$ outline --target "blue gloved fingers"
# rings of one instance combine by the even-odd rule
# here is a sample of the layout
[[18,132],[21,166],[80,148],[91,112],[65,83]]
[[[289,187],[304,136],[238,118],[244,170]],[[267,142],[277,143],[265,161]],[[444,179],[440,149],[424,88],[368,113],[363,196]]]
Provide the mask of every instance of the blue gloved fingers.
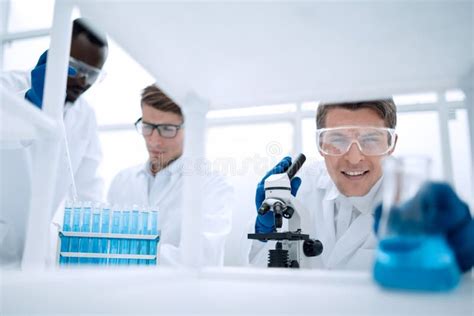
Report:
[[[47,60],[48,50],[46,50],[39,58],[37,63],[35,67],[35,68],[42,65],[46,65]],[[70,67],[68,67],[68,76],[74,76],[78,73],[77,72],[74,68]]]
[[77,75],[77,73],[76,69],[72,68],[73,67],[68,67],[68,76],[73,76],[73,77]]
[[[35,68],[31,72],[31,87],[26,93],[24,97],[32,103],[37,107],[41,109],[42,107],[42,103],[44,91],[45,78],[47,57],[49,51],[45,51],[40,57],[37,63]],[[68,67],[68,76],[74,76],[78,73],[74,68]]]
[[[292,162],[291,157],[285,157],[266,174],[257,185],[255,200],[256,206],[257,211],[262,204],[265,198],[264,181],[270,176],[274,174],[278,174],[286,172],[290,166]],[[256,223],[255,228],[256,233],[268,233],[274,231],[274,219],[273,212],[269,211],[264,215],[257,215]],[[301,184],[301,179],[297,177],[294,177],[291,182],[291,193],[295,196]]]
[[291,164],[291,157],[285,157],[268,172],[266,174],[257,185],[255,200],[256,207],[257,211],[260,207],[265,198],[264,185],[264,181],[271,175],[285,172],[289,167]]
[[427,224],[426,228],[428,232],[439,233],[448,233],[452,230],[456,230],[456,228],[471,220],[471,215],[468,206],[459,198],[450,185],[443,183],[428,182],[421,188],[416,198],[420,199],[422,209],[423,207],[425,220]]
[[[462,201],[448,184],[444,183],[428,182],[422,186],[417,194],[412,198],[398,207],[394,207],[391,211],[388,220],[389,229],[397,233],[404,234],[408,234],[424,232],[430,234],[440,234],[444,235],[449,245],[455,254],[460,270],[464,272],[468,271],[474,265],[474,223],[467,204]],[[374,229],[377,234],[379,226],[380,218],[382,211],[382,206],[380,205],[375,209],[374,224]]]
[[265,215],[258,215],[256,219],[255,230],[256,233],[269,233],[274,231],[274,215],[272,211],[268,211]]
[[46,67],[46,64],[42,64],[36,66],[31,72],[31,88],[26,92],[25,97],[27,99],[40,109],[42,108],[42,103],[44,87]]
[[455,231],[447,235],[447,241],[450,246],[455,254],[458,265],[460,269],[463,273],[469,271],[474,265],[474,219],[467,223],[467,224]]
[[380,204],[375,208],[374,215],[374,222],[373,229],[376,236],[378,233],[380,219],[382,212],[382,204]]
[[270,176],[274,174],[279,174],[287,171],[292,162],[291,157],[287,156],[288,157],[285,157],[276,165],[263,177],[261,181],[262,183]]
[[449,245],[455,254],[458,265],[461,271],[465,272],[470,270],[474,264],[474,222],[470,213],[469,208],[457,195],[450,185],[443,183],[439,183],[429,182],[423,186],[418,194],[418,198],[422,201],[422,206],[425,211],[424,215],[426,219],[426,231],[430,233],[439,233],[444,234]]
[[[423,185],[415,196],[411,199],[400,205],[398,208],[392,209],[389,215],[389,222],[390,228],[407,232],[411,230],[418,230],[430,233],[448,233],[453,229],[471,220],[471,217],[468,206],[460,199],[449,185],[445,183],[428,182]],[[378,223],[382,211],[377,208],[375,214],[374,228],[378,231]]]
[[42,53],[42,54],[39,58],[37,63],[36,66],[38,66],[46,64],[47,60],[47,58],[48,50],[46,50],[46,51]]
[[25,94],[25,99],[26,99],[32,103],[35,106],[40,109],[42,108],[42,99],[41,99],[36,95],[32,89],[29,89]]
[[297,177],[293,177],[291,180],[291,194],[295,197],[300,186],[302,181],[301,178]]
[[265,198],[264,184],[263,183],[259,183],[257,186],[255,199],[256,209],[258,210],[262,204]]

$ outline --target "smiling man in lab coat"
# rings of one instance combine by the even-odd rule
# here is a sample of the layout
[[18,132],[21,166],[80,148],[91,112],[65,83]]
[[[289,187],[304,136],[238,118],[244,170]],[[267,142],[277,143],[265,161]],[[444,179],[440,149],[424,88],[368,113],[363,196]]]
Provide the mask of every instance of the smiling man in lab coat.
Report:
[[[184,170],[183,166],[184,118],[179,106],[155,85],[150,85],[143,90],[141,102],[142,117],[136,121],[135,125],[139,133],[143,136],[149,155],[148,160],[143,164],[123,170],[113,180],[108,195],[108,202],[123,205],[139,204],[158,208],[159,218],[159,227],[161,231],[159,255],[158,262],[162,265],[178,265],[182,262],[180,255],[180,243],[184,177],[189,174],[189,170]],[[222,265],[224,260],[224,250],[225,240],[231,229],[231,212],[229,207],[232,203],[233,190],[218,174],[208,173],[203,178],[203,209],[201,231],[202,256],[201,265]]]
[[[318,107],[316,119],[317,128],[318,150],[324,158],[324,162],[304,165],[298,174],[301,179],[297,178],[292,180],[292,193],[297,192],[297,199],[308,211],[310,218],[302,219],[311,221],[314,231],[306,232],[323,243],[324,250],[320,256],[313,259],[313,267],[333,269],[366,269],[372,265],[376,239],[372,231],[374,209],[381,200],[382,159],[394,151],[397,139],[394,129],[396,125],[396,107],[392,100],[376,100],[364,102],[329,104],[323,104]],[[274,246],[272,242],[253,241],[249,257],[251,264],[266,265],[268,249]],[[257,215],[255,229],[256,233],[267,233],[274,229],[272,212],[263,215]],[[284,172],[292,162],[288,156],[280,162],[269,174]],[[264,198],[263,178],[257,189],[256,200],[257,210]]]

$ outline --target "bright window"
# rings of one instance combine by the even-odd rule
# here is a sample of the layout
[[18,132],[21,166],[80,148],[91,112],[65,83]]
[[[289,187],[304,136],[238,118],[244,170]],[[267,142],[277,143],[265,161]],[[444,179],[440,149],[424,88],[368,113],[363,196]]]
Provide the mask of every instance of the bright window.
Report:
[[458,192],[463,199],[469,202],[474,191],[473,184],[473,180],[471,177],[472,173],[471,171],[473,158],[469,156],[471,152],[470,150],[467,109],[460,109],[455,112],[454,117],[449,122],[449,127],[451,150],[453,165],[453,173],[454,183]]
[[53,18],[54,0],[10,0],[10,5],[8,29],[9,32],[17,32],[49,28],[51,27]]
[[141,115],[140,96],[143,89],[155,81],[151,75],[122,49],[113,39],[109,38],[109,53],[104,68],[106,75],[103,81],[96,84],[84,95],[93,106],[96,112],[98,123],[99,125],[120,124],[133,124]]
[[279,123],[226,125],[210,127],[208,130],[206,150],[207,156],[217,168],[222,168],[221,172],[228,176],[247,177],[254,179],[258,179],[270,168],[286,155],[292,151],[292,145],[293,129],[292,124],[283,122]]
[[316,160],[322,160],[323,158],[319,153],[317,149],[316,140],[316,125],[315,114],[313,118],[307,118],[302,120],[302,143],[303,153],[309,158]]
[[439,116],[437,112],[433,111],[427,111],[423,112],[411,112],[399,113],[397,127],[398,141],[393,156],[418,155],[428,156],[432,158],[431,177],[435,179],[441,179],[443,175],[439,125]]
[[48,37],[39,37],[37,38],[28,39],[22,40],[16,40],[5,44],[4,49],[4,62],[3,67],[5,71],[14,70],[24,70],[28,71],[32,69],[36,64],[40,56],[43,52],[49,48],[50,38]]
[[226,243],[226,253],[225,264],[232,265],[243,264],[242,260],[245,256],[238,254],[246,251],[244,247],[247,233],[255,221],[255,189],[257,184],[264,175],[270,169],[281,159],[292,151],[293,128],[292,124],[283,122],[267,123],[268,124],[247,123],[232,125],[213,126],[208,129],[206,151],[213,168],[225,175],[229,182],[234,188],[236,200],[228,202],[233,206],[232,231]]
[[102,146],[103,156],[103,160],[101,166],[101,175],[104,177],[106,190],[104,194],[107,194],[108,188],[114,176],[120,171],[126,168],[146,162],[148,155],[144,141],[142,136],[137,133],[134,128],[129,130],[115,131],[105,131],[100,133],[99,135]]

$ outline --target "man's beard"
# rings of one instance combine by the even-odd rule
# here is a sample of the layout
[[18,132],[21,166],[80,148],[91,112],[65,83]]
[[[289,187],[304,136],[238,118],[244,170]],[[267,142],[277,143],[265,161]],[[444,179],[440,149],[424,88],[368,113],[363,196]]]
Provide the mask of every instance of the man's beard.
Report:
[[165,168],[173,162],[179,158],[177,157],[173,158],[168,161],[163,161],[165,160],[161,157],[156,157],[151,159],[150,160],[150,168],[153,175],[155,175],[160,171]]

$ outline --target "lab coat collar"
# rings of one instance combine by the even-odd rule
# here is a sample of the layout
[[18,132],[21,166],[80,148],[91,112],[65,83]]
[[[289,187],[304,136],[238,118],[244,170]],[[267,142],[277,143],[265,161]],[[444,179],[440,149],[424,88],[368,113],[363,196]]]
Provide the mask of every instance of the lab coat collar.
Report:
[[74,105],[74,103],[68,102],[66,102],[63,110],[64,116]]
[[321,175],[318,179],[316,184],[316,188],[319,189],[326,191],[323,199],[327,201],[336,199],[340,194],[331,178],[330,177],[327,171],[326,166],[319,165],[321,169]]
[[334,200],[339,196],[341,195],[336,186],[332,180],[326,170],[324,173],[319,179],[317,184],[317,188],[320,189],[325,190],[326,194],[325,192],[324,200]]
[[348,197],[339,192],[339,191],[327,172],[325,170],[325,175],[320,178],[317,184],[317,187],[326,191],[324,198],[324,200],[346,200],[352,205],[359,211],[363,214],[372,214],[374,210],[375,204],[380,198],[381,190],[382,177],[379,179],[366,195],[362,196],[352,197]]
[[377,203],[380,198],[381,190],[382,176],[375,184],[371,189],[365,196],[349,197],[348,199],[355,208],[363,214],[372,214]]
[[72,111],[77,111],[77,110],[80,106],[82,98],[80,96],[74,103],[67,101],[64,106],[63,111],[63,117],[65,118],[68,113]]

